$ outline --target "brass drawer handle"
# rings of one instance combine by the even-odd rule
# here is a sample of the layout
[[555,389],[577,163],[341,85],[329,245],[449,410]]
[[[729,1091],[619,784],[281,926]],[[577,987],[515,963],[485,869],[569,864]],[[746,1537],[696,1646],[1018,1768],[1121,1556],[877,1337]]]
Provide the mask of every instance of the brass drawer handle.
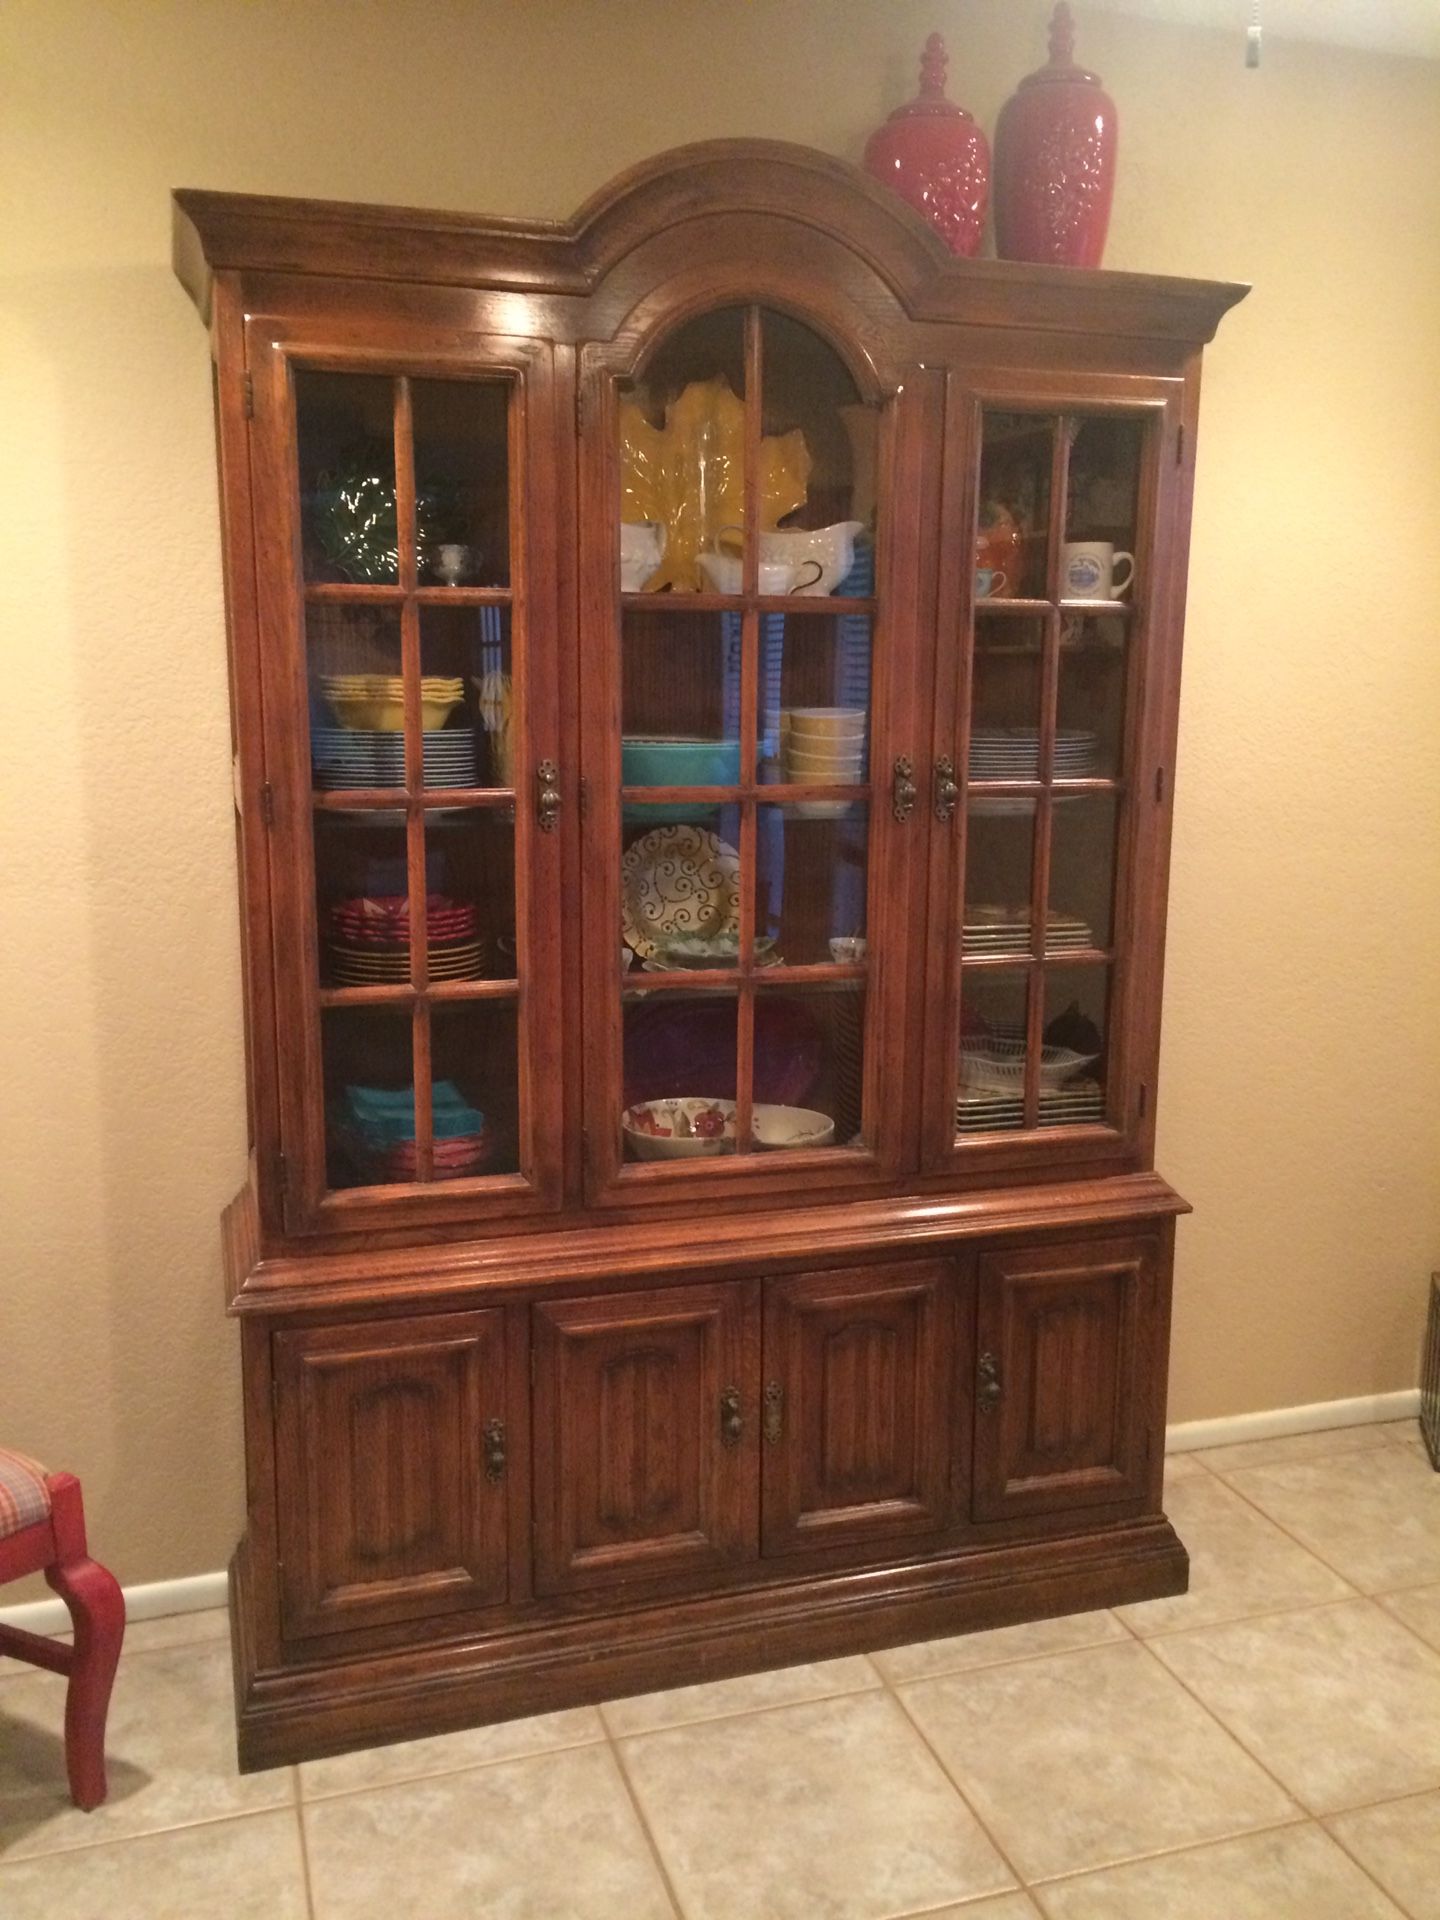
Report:
[[997,1359],[991,1352],[981,1353],[978,1364],[979,1385],[977,1393],[978,1409],[982,1414],[990,1412],[1000,1401],[1003,1391]]
[[495,1484],[503,1478],[507,1459],[506,1439],[504,1421],[495,1418],[484,1427],[484,1469],[487,1480]]
[[908,819],[918,796],[913,779],[913,764],[909,756],[901,755],[896,758],[893,765],[892,806],[895,819],[902,822]]
[[952,818],[959,795],[959,787],[954,778],[954,762],[946,755],[936,760],[934,772],[934,789],[933,800],[935,817],[942,822],[948,822]]
[[766,1444],[775,1445],[782,1439],[784,1391],[781,1381],[773,1380],[767,1384],[764,1393],[763,1434]]
[[727,1387],[720,1393],[720,1435],[723,1446],[734,1447],[740,1444],[743,1434],[743,1417],[739,1387]]
[[562,796],[558,785],[559,771],[555,762],[545,758],[539,764],[536,774],[538,788],[537,801],[537,819],[541,831],[549,832],[554,828],[560,811]]

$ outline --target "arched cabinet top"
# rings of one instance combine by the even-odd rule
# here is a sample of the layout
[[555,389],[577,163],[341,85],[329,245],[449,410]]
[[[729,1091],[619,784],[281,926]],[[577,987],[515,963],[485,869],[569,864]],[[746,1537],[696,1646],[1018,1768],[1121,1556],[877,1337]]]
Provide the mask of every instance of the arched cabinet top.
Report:
[[1097,332],[1202,345],[1246,289],[1235,284],[953,258],[923,218],[851,164],[795,143],[726,139],[674,149],[631,168],[586,202],[569,221],[525,221],[440,211],[180,189],[173,196],[175,269],[202,312],[208,315],[214,274],[226,272],[400,282],[591,299],[614,277],[624,281],[626,261],[703,222],[724,221],[735,234],[800,230],[821,250],[842,249],[881,283],[902,313],[917,320],[1076,333]]

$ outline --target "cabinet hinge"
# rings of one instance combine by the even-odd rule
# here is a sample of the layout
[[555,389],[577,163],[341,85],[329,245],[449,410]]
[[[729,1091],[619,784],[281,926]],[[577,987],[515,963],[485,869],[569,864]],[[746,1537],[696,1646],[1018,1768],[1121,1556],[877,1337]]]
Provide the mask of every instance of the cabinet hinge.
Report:
[[248,420],[254,418],[254,377],[252,371],[246,370],[241,374],[241,396],[243,417]]
[[260,787],[260,808],[262,821],[267,828],[273,827],[275,823],[275,798],[273,784],[266,780]]
[[1157,803],[1163,802],[1165,791],[1165,767],[1157,766],[1155,773],[1155,799]]
[[1186,434],[1185,424],[1181,423],[1178,427],[1176,438],[1176,449],[1175,460],[1177,465],[1183,465]]

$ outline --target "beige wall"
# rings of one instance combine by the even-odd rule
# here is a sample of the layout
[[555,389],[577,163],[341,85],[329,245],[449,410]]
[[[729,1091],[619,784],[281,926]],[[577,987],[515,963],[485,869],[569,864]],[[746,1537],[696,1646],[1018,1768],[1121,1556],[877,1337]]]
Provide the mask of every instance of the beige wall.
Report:
[[[221,608],[205,336],[168,266],[168,190],[178,184],[563,215],[620,167],[670,144],[727,133],[791,137],[854,158],[879,114],[909,90],[917,46],[935,24],[950,33],[955,91],[987,121],[1038,51],[1043,0],[762,0],[724,6],[692,0],[387,0],[10,1],[0,16],[0,236],[8,258],[0,387],[4,666],[4,1078],[0,1090],[6,1262],[0,1289],[0,1434],[85,1474],[98,1542],[128,1581],[215,1568],[227,1555],[241,1516],[235,1342],[223,1317],[215,1217],[241,1177],[243,1131]],[[1192,574],[1162,1105],[1161,1166],[1199,1209],[1181,1233],[1173,1413],[1179,1420],[1386,1390],[1413,1384],[1424,1278],[1440,1253],[1440,642],[1434,601],[1440,549],[1440,68],[1270,43],[1259,74],[1243,72],[1239,39],[1103,18],[1085,21],[1083,46],[1121,103],[1122,168],[1109,265],[1255,280],[1209,359]]]

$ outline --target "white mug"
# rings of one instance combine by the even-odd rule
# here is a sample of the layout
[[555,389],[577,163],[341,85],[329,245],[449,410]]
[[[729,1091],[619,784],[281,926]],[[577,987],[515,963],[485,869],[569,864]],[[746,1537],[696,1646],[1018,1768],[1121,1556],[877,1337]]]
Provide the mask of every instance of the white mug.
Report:
[[[1134,556],[1130,552],[1116,550],[1111,542],[1066,542],[1062,548],[1061,585],[1063,598],[1094,600],[1115,600],[1128,590],[1133,580]],[[1126,570],[1123,581],[1112,578],[1116,564],[1125,562]]]
[[667,530],[660,522],[622,522],[620,526],[620,569],[622,590],[628,592],[641,591],[663,557],[667,540]]

